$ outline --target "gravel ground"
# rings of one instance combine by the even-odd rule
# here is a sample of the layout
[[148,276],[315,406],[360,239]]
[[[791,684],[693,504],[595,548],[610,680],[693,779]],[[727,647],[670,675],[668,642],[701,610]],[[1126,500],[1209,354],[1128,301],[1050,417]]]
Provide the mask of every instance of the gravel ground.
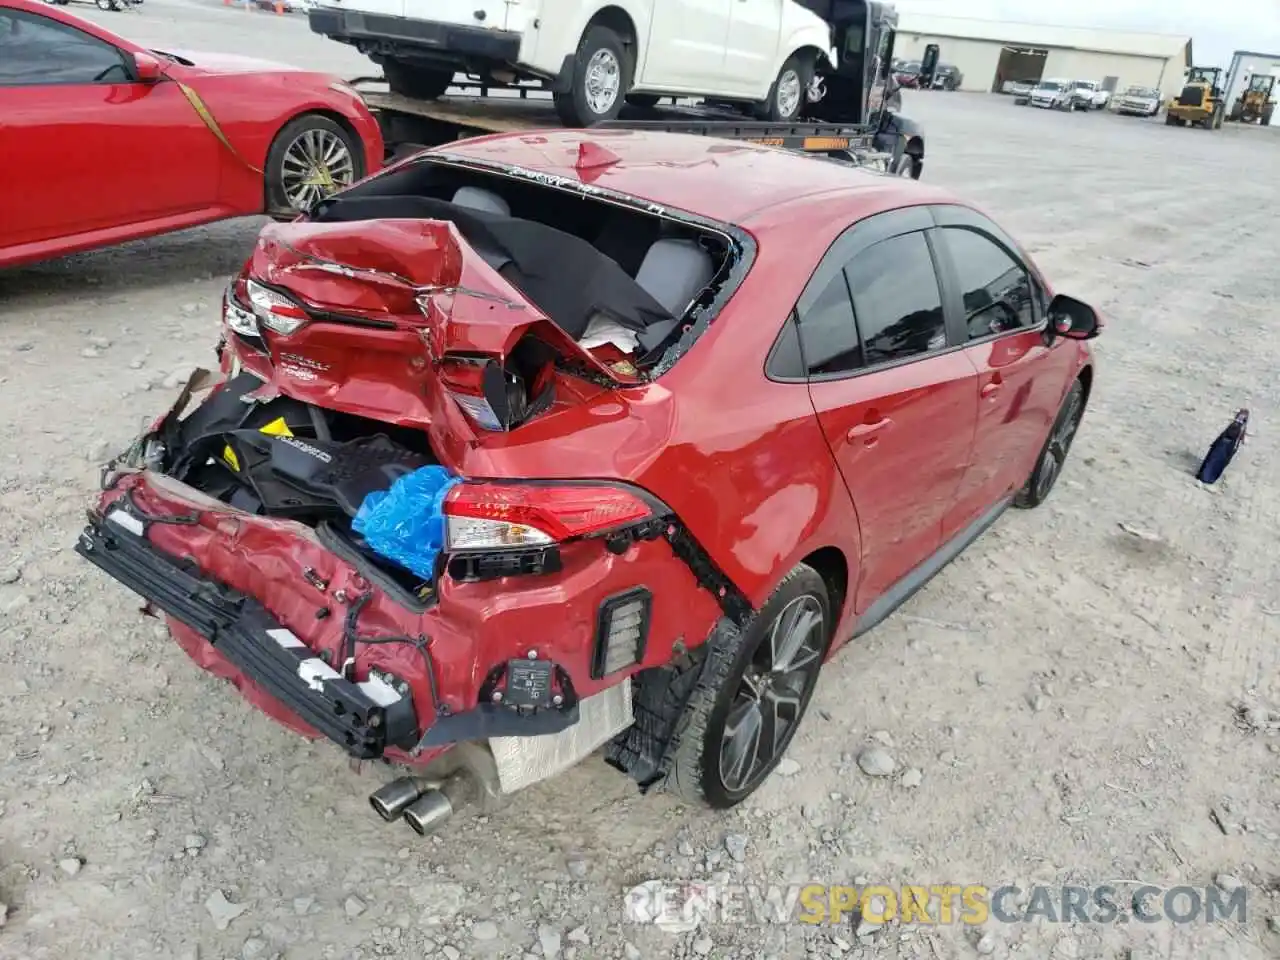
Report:
[[[386,774],[351,770],[335,748],[294,738],[189,662],[124,593],[71,551],[101,460],[170,402],[183,371],[213,361],[217,296],[261,223],[250,219],[0,274],[0,696],[10,709],[0,744],[0,957],[46,958],[620,957],[1257,958],[1280,956],[1280,817],[1276,727],[1280,562],[1277,550],[1277,414],[1274,236],[1276,131],[1259,129],[1183,130],[1131,118],[1035,113],[996,97],[908,93],[907,109],[929,128],[927,177],[981,203],[1028,245],[1060,289],[1093,301],[1110,320],[1098,347],[1100,382],[1061,485],[1042,510],[1012,513],[896,615],[829,665],[786,767],[739,810],[722,816],[643,796],[596,759],[518,797],[507,809],[426,841],[374,818],[364,799]],[[1249,905],[1245,923],[1035,923],[864,928],[711,922],[679,935],[627,919],[622,891],[650,878],[772,883],[1065,884],[1244,885]],[[366,68],[358,56],[307,32],[304,20],[176,0],[148,0],[140,12],[87,15],[149,43],[230,49],[355,73]],[[1253,411],[1253,436],[1217,488],[1205,489],[1189,475],[1208,444],[1241,405]],[[868,744],[886,753],[894,773],[872,778],[857,763]]]

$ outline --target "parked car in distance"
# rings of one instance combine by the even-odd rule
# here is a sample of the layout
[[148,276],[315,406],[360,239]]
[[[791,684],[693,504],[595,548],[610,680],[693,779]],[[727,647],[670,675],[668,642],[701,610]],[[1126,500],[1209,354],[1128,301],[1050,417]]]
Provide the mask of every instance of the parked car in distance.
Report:
[[901,61],[894,67],[894,78],[900,87],[909,88],[918,88],[921,80],[922,62],[917,60]]
[[1110,93],[1102,88],[1098,81],[1080,80],[1071,81],[1071,109],[1085,111],[1101,109],[1105,108],[1110,98]]
[[1032,90],[1028,101],[1031,106],[1048,109],[1072,109],[1072,90],[1071,81],[1062,79],[1042,79]]
[[[939,189],[761,146],[645,131],[550,130],[461,140],[420,153],[332,197],[296,222],[269,224],[225,296],[220,382],[185,419],[180,408],[160,418],[113,466],[76,551],[164,612],[176,641],[203,667],[235,684],[259,709],[311,736],[326,735],[355,758],[382,758],[417,769],[371,798],[380,815],[423,829],[440,824],[465,798],[507,793],[582,760],[603,743],[610,762],[636,779],[724,809],[748,797],[773,770],[802,721],[823,662],[850,638],[871,630],[1011,507],[1037,507],[1055,488],[1095,383],[1089,340],[1101,329],[1094,309],[1055,291],[1027,252],[987,215]],[[445,789],[455,776],[488,784],[479,790]]]
[[958,90],[963,82],[963,73],[954,65],[940,63],[934,75],[932,88],[950,91]]
[[384,147],[378,125],[358,95],[336,77],[233,55],[146,49],[58,7],[24,0],[0,0],[0,155],[6,159],[5,199],[0,217],[0,267],[29,262],[234,217],[266,213],[290,218],[323,196],[380,168]]
[[1122,114],[1149,117],[1158,116],[1162,106],[1162,98],[1159,90],[1153,87],[1134,85],[1126,88],[1124,92],[1112,100],[1115,112]]
[[1024,80],[1022,81],[1011,81],[1008,86],[1016,105],[1024,105],[1029,103],[1033,92],[1039,83],[1039,80]]
[[384,0],[321,0],[308,14],[312,31],[358,48],[381,66],[393,93],[431,100],[444,94],[458,72],[475,75],[492,86],[539,80],[551,90],[559,117],[567,126],[584,127],[616,118],[625,101],[649,107],[664,96],[697,97],[753,104],[761,120],[786,121],[799,117],[820,56],[836,64],[831,24],[795,0],[778,0],[768,8],[727,4],[693,12],[679,0],[646,0],[632,17],[608,0],[549,0],[535,5],[495,0],[442,4],[432,0],[404,0],[390,5]]

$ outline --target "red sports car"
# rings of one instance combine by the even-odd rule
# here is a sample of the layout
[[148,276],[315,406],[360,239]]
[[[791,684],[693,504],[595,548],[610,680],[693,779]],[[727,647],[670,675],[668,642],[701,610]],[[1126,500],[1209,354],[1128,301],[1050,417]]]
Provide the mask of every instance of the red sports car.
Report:
[[378,812],[428,831],[465,801],[486,801],[553,773],[606,743],[609,760],[647,786],[658,783],[722,808],[743,800],[773,769],[801,721],[822,664],[834,649],[881,621],[1012,506],[1036,507],[1055,486],[1095,382],[1088,340],[1100,331],[1094,309],[1052,290],[1024,250],[988,217],[936,189],[762,146],[637,131],[547,131],[475,138],[424,152],[322,202],[302,221],[268,225],[226,295],[220,379],[185,419],[189,392],[104,473],[104,491],[77,550],[165,614],[181,647],[267,712],[310,736],[327,735],[352,754],[419,767],[371,797]]
[[379,128],[358,95],[335,77],[230,55],[146,50],[60,8],[23,0],[0,0],[0,157],[4,157],[5,177],[0,192],[0,267],[47,258],[232,217],[264,213],[290,217],[333,190],[350,184],[381,167],[384,148]]

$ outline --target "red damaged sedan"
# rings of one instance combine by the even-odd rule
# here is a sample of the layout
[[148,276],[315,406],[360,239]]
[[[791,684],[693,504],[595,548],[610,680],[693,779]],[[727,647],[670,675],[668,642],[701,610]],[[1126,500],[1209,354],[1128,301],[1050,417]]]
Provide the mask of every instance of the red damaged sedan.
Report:
[[765,147],[667,133],[550,131],[476,138],[424,152],[324,201],[299,222],[268,225],[226,295],[220,374],[203,400],[184,416],[199,382],[104,472],[104,492],[76,549],[164,614],[184,650],[266,712],[309,736],[327,736],[352,755],[416,768],[373,794],[375,810],[427,832],[469,802],[483,807],[604,747],[608,762],[640,781],[728,808],[764,781],[796,732],[827,656],[887,616],[1012,506],[1036,507],[1054,488],[1093,388],[1094,309],[1053,290],[1020,246],[985,215],[935,189]]
[[5,161],[5,183],[0,189],[0,267],[44,259],[229,218],[263,213],[290,218],[313,202],[376,171],[382,164],[383,142],[376,122],[357,94],[335,77],[232,55],[147,50],[63,10],[27,0],[0,0],[0,155]]

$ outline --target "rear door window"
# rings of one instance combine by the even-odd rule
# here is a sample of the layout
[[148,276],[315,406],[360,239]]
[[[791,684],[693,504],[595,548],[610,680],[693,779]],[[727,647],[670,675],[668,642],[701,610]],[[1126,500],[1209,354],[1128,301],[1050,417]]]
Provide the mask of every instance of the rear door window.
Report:
[[805,312],[800,325],[805,360],[808,374],[812,376],[822,376],[854,371],[862,366],[862,354],[847,282],[843,270],[831,280],[823,292]]
[[877,243],[858,254],[845,269],[862,347],[862,361],[865,366],[904,360],[947,346],[946,327],[940,290],[928,244],[922,231],[897,236]]

